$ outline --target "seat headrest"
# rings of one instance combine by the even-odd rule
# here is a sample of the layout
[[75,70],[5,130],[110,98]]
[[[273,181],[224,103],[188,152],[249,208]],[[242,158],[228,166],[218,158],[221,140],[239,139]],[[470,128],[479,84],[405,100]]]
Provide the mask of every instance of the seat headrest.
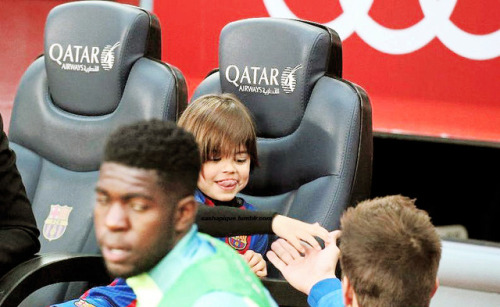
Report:
[[232,93],[241,99],[250,110],[254,116],[259,137],[280,137],[288,135],[296,130],[302,118],[313,88],[318,79],[325,75],[341,77],[342,60],[340,39],[334,31],[326,27],[303,21],[273,18],[256,18],[233,22],[225,26],[221,32],[219,46],[219,66],[222,92]]
[[63,110],[75,114],[88,116],[109,114],[115,110],[121,98],[131,67],[139,58],[146,56],[159,59],[161,54],[161,36],[159,24],[156,17],[137,7],[104,1],[80,1],[60,5],[51,10],[46,20],[44,43],[44,54],[50,95],[54,104]]

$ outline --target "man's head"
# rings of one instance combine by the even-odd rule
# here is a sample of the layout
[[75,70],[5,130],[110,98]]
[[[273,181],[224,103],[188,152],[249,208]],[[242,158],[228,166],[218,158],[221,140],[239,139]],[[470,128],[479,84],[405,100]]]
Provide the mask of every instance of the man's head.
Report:
[[361,306],[428,306],[437,285],[436,278],[441,252],[441,245],[440,240],[426,212],[415,207],[414,200],[401,196],[388,196],[362,202],[354,208],[349,208],[341,219],[341,225],[342,233],[340,246],[341,256],[340,262],[344,276],[344,297],[347,303],[354,301]]
[[180,238],[190,229],[196,214],[196,204],[192,196],[195,189],[200,167],[200,156],[194,137],[171,122],[152,120],[140,122],[120,128],[110,136],[107,143],[96,189],[97,195],[94,213],[96,234],[108,269],[112,275],[122,277],[133,276],[151,269],[169,252]]

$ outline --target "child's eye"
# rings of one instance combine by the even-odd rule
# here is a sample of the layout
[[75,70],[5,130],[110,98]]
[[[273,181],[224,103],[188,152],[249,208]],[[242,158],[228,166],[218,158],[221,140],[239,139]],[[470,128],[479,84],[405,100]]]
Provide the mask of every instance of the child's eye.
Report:
[[221,157],[217,156],[211,156],[210,158],[209,156],[209,161],[212,161],[217,162],[221,160]]
[[246,163],[249,157],[250,156],[246,153],[237,153],[234,157],[235,161],[238,163]]

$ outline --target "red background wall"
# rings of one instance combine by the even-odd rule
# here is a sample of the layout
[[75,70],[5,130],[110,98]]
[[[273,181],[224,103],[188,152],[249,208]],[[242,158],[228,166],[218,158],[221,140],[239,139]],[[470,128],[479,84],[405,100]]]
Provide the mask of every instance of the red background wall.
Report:
[[[372,102],[374,131],[388,133],[500,143],[500,104],[496,90],[499,85],[500,60],[498,56],[487,60],[472,60],[454,53],[437,38],[418,50],[407,54],[393,55],[378,51],[354,33],[343,41],[344,55],[344,78],[360,85],[369,93]],[[207,1],[202,0],[168,1],[155,0],[154,11],[160,19],[163,30],[163,60],[180,68],[187,78],[190,94],[211,69],[217,67],[217,48],[219,31],[229,22],[245,18],[270,16],[262,0],[233,1],[229,0]],[[0,108],[4,121],[8,122],[15,90],[22,73],[33,59],[43,51],[43,28],[46,16],[51,7],[66,1],[44,0],[23,0],[19,1],[3,1],[0,17]],[[496,0],[458,0],[448,20],[465,32],[481,35],[500,31],[500,2]],[[384,27],[395,29],[405,29],[417,23],[425,17],[419,0],[374,0],[369,12],[370,17]],[[344,12],[338,0],[285,0],[287,5],[298,17],[322,23],[335,19]],[[130,3],[137,3],[140,1],[124,1]]]
[[[374,131],[471,140],[483,140],[500,143],[500,102],[495,90],[499,85],[500,60],[498,56],[494,59],[478,61],[465,58],[451,51],[436,38],[424,47],[411,53],[402,55],[391,55],[375,50],[354,33],[343,42],[344,56],[344,78],[360,85],[369,93],[372,102]],[[188,1],[156,1],[154,10],[162,22],[164,43],[164,58],[180,68],[187,75],[191,92],[211,68],[217,67],[217,53],[218,35],[223,26],[229,22],[244,18],[269,16],[262,0],[235,1],[227,0],[212,1],[192,0]],[[449,20],[464,31],[474,34],[486,34],[500,30],[500,2],[496,0],[458,0]],[[418,0],[374,0],[368,15],[387,28],[402,29],[412,26],[424,17]],[[298,17],[322,23],[335,19],[343,12],[338,0],[286,0],[286,4]]]

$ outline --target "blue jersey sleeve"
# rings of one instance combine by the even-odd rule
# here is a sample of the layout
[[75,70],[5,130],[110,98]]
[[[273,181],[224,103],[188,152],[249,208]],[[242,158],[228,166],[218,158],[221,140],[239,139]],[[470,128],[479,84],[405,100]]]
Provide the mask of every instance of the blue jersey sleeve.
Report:
[[[257,235],[252,235],[252,241],[250,245],[249,249],[254,251],[263,255],[267,252],[268,248],[269,240],[269,236],[265,234],[255,234]],[[256,211],[256,208],[252,205],[248,203],[245,200],[244,206],[246,210],[255,211]]]
[[135,306],[136,300],[136,296],[132,289],[126,284],[125,280],[121,279],[115,279],[110,285],[92,288],[78,299],[59,304],[53,305],[51,307],[97,306],[102,307],[128,307]]
[[339,279],[335,278],[330,278],[317,282],[312,288],[307,299],[308,303],[311,307],[344,307],[342,295],[341,283]]
[[267,252],[268,247],[269,239],[268,235],[264,235],[260,234],[262,235],[252,235],[252,240],[251,245],[249,249],[254,251],[263,255]]

